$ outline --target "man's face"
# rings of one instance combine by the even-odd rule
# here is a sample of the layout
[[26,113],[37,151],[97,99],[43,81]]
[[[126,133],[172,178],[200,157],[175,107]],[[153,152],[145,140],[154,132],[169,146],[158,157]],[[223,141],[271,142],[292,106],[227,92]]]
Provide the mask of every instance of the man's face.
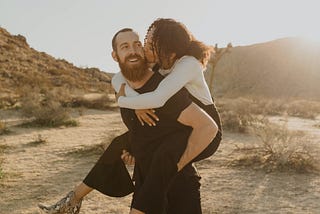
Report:
[[116,52],[113,52],[113,56],[118,63],[125,78],[131,81],[139,81],[144,75],[147,69],[147,65],[144,56],[143,48],[139,40],[139,36],[135,32],[129,31],[127,32],[123,32],[118,34],[116,38]]

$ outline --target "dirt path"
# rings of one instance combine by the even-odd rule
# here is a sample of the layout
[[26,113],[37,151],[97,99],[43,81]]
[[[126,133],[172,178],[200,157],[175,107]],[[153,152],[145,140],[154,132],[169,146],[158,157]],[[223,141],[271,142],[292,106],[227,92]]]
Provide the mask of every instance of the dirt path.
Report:
[[[83,179],[103,151],[101,145],[105,145],[115,136],[125,131],[118,112],[108,111],[86,110],[83,116],[77,116],[80,123],[79,127],[45,129],[27,128],[9,128],[14,132],[9,135],[1,136],[0,145],[6,148],[2,156],[4,162],[2,166],[5,176],[0,182],[0,214],[40,213],[37,207],[38,202],[52,203],[58,200]],[[231,153],[236,145],[252,143],[254,139],[250,136],[231,133],[225,133],[223,142],[218,152],[210,159],[197,163],[199,171],[202,176],[202,201],[204,214],[219,213],[320,213],[320,180],[319,175],[313,174],[278,173],[267,173],[259,171],[229,167],[228,164],[232,158]],[[84,200],[81,213],[96,214],[96,213],[119,214],[128,213],[131,196],[123,198],[108,198],[95,190]],[[9,124],[13,124],[20,119],[13,115],[8,116],[7,120]],[[34,143],[40,134],[45,143]],[[318,133],[316,127],[311,133]]]

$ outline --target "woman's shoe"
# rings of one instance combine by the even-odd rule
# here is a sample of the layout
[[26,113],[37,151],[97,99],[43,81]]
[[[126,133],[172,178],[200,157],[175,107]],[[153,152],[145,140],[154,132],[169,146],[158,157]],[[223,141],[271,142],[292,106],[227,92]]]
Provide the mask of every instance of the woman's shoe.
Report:
[[75,195],[74,191],[71,191],[63,198],[59,201],[53,205],[49,206],[47,206],[40,204],[38,206],[40,209],[46,213],[53,214],[78,214],[80,211],[81,206],[82,202],[82,198],[80,201],[76,202],[74,201],[75,197]]

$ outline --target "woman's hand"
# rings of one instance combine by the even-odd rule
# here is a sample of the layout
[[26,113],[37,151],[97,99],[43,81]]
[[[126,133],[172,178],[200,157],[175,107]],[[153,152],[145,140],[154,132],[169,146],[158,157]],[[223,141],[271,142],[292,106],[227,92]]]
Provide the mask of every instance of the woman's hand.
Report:
[[130,153],[125,150],[123,150],[122,153],[121,158],[126,165],[134,165],[135,163],[135,159]]
[[135,110],[135,113],[140,122],[143,127],[145,122],[146,123],[150,126],[156,126],[156,125],[155,121],[159,121],[159,119],[155,113],[155,110],[151,109],[139,109]]
[[116,101],[118,101],[119,97],[122,96],[126,96],[125,91],[125,85],[127,84],[123,83],[122,84],[118,93],[116,93]]

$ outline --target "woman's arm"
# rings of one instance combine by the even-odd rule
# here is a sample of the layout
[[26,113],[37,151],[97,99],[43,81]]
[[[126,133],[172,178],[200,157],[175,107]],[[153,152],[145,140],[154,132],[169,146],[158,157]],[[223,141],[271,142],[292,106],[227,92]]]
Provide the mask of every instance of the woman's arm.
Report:
[[189,56],[187,56],[180,59],[175,65],[173,69],[169,75],[165,77],[154,91],[142,94],[132,97],[127,97],[123,96],[119,97],[118,102],[119,106],[121,107],[133,109],[143,109],[158,108],[163,106],[169,98],[179,91],[183,87],[190,82],[198,75],[202,72],[203,68],[200,62],[196,58]]
[[[114,89],[117,93],[124,94],[130,95],[128,96],[135,96],[139,94],[127,84],[127,82],[121,73],[122,72],[119,72],[114,75],[112,79],[112,85]],[[142,126],[146,123],[150,126],[154,126],[157,124],[154,122],[159,120],[159,119],[155,113],[154,110],[150,109],[138,109],[140,110],[135,110],[135,112]],[[116,97],[117,99],[117,94]]]

